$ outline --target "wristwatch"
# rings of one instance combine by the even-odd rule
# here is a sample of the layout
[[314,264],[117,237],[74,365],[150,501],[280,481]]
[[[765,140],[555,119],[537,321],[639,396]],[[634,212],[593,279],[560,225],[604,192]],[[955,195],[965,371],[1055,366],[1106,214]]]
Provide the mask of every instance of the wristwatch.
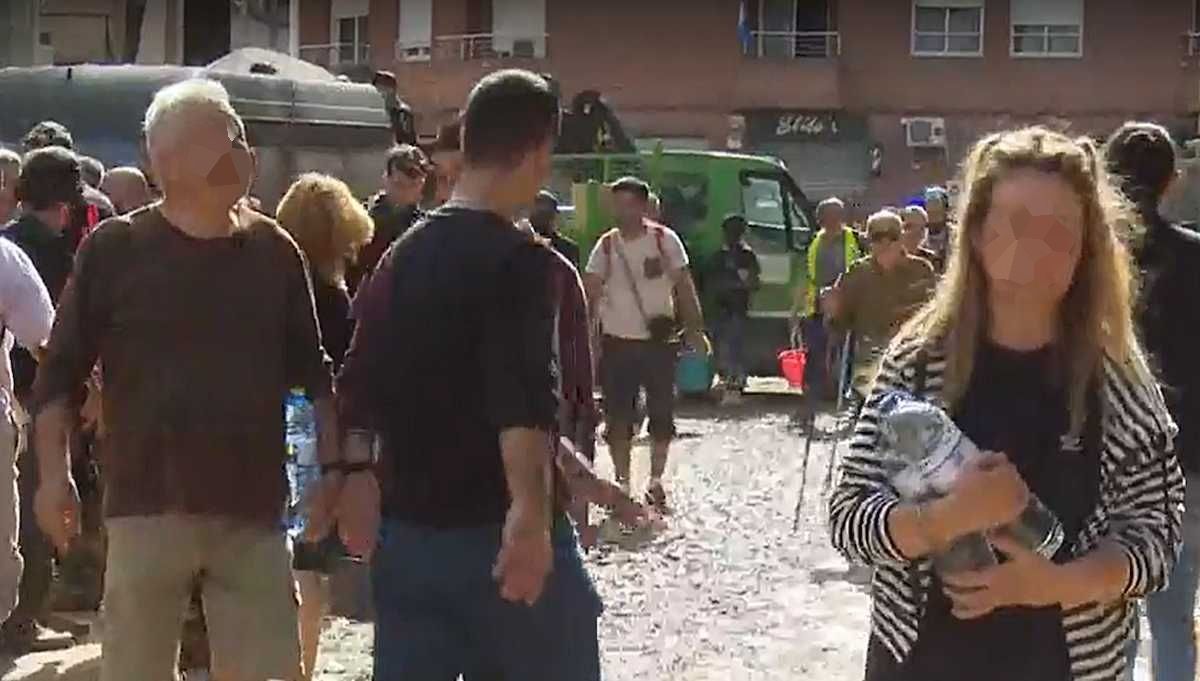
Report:
[[322,474],[337,472],[347,475],[373,470],[377,459],[377,448],[378,440],[374,432],[362,429],[348,429],[345,435],[344,445],[342,449],[343,459],[336,463],[321,465]]

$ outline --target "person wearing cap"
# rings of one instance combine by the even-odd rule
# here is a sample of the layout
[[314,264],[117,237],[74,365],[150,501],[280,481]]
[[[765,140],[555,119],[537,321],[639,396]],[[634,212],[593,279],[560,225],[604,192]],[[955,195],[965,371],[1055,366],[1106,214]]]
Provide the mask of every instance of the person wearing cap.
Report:
[[924,195],[925,209],[928,219],[928,234],[925,246],[935,254],[935,258],[931,263],[938,273],[944,273],[949,251],[954,242],[954,227],[949,213],[950,209],[950,201],[948,192],[940,187],[928,187]]
[[555,194],[548,190],[541,190],[535,199],[533,209],[530,214],[529,220],[534,230],[541,236],[549,241],[552,248],[567,259],[578,270],[580,263],[580,249],[576,243],[563,235],[558,231],[558,217],[559,203]]
[[348,269],[346,280],[351,293],[355,292],[364,278],[372,272],[388,246],[417,222],[424,215],[418,206],[426,178],[431,168],[425,154],[418,147],[407,144],[392,146],[387,155],[383,176],[383,189],[368,201],[368,211],[374,223],[375,229],[372,241],[361,250],[355,263]]
[[902,239],[908,254],[925,259],[932,264],[938,257],[936,253],[924,245],[928,232],[928,215],[923,207],[916,205],[908,205],[899,211],[903,221],[903,228]]
[[853,365],[856,389],[862,387],[860,382],[870,379],[877,355],[884,349],[902,324],[918,307],[929,299],[936,281],[932,266],[925,260],[907,253],[903,240],[903,220],[893,211],[879,211],[868,219],[866,227],[869,255],[853,264],[822,301],[825,315],[836,331],[854,333]]
[[[78,157],[62,146],[49,146],[32,151],[25,157],[15,192],[20,206],[20,216],[5,227],[1,236],[17,245],[29,258],[47,290],[54,305],[58,302],[72,268],[74,247],[69,232],[72,209],[82,201],[83,182]],[[20,547],[25,566],[21,581],[19,603],[1,629],[4,647],[13,652],[28,651],[37,642],[54,646],[70,645],[70,639],[44,636],[38,620],[46,609],[52,582],[53,569],[51,549],[37,525],[32,504],[38,481],[36,454],[31,446],[26,446],[18,456],[20,497],[22,501]],[[27,409],[37,369],[37,361],[25,348],[12,348],[13,391],[18,403]]]

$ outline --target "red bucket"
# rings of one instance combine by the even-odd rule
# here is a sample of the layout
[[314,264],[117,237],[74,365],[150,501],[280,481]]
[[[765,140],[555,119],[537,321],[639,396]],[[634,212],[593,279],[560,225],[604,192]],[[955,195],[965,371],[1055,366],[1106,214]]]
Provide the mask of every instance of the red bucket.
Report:
[[802,388],[804,383],[804,374],[807,360],[806,351],[802,348],[787,349],[779,353],[778,358],[781,372],[791,388]]

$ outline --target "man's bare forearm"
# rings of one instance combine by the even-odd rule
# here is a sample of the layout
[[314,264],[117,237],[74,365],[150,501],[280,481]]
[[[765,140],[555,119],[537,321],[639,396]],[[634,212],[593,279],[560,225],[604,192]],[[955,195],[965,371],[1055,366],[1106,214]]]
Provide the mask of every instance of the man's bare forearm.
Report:
[[74,415],[66,398],[61,398],[44,406],[35,416],[34,429],[34,441],[42,484],[48,484],[67,480],[70,474],[69,443],[74,421]]
[[595,311],[603,295],[604,287],[604,282],[596,275],[588,273],[584,273],[582,277],[585,292],[586,304],[590,311]]
[[503,464],[513,508],[527,514],[535,514],[545,519],[545,527],[549,527],[550,467],[549,435],[544,431],[528,428],[510,428],[501,432],[500,441]]
[[342,460],[341,445],[341,433],[338,423],[338,416],[334,399],[330,396],[314,400],[314,417],[317,435],[317,457],[320,464],[325,465],[336,464]]
[[603,479],[597,476],[590,464],[579,452],[560,449],[555,460],[558,469],[563,475],[568,486],[572,497],[584,499],[590,502],[602,505],[611,505],[611,499],[607,496],[609,492]]

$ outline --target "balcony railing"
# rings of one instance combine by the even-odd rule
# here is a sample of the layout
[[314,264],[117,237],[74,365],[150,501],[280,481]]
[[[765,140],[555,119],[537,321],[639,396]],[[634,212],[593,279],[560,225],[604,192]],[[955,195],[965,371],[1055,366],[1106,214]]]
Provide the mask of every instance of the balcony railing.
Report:
[[301,59],[326,67],[333,67],[350,64],[364,64],[370,62],[370,45],[365,43],[332,43],[330,44],[319,44],[301,45],[299,49],[299,55]]
[[[478,33],[474,34],[448,35],[435,37],[433,49],[433,58],[440,60],[459,60],[463,61],[498,58],[519,58],[536,59],[545,58],[548,35],[506,35],[490,33]],[[404,45],[397,48],[402,50]]]
[[751,31],[749,43],[745,46],[747,56],[760,58],[801,59],[808,58],[831,58],[840,55],[840,36],[839,32],[785,31]]

